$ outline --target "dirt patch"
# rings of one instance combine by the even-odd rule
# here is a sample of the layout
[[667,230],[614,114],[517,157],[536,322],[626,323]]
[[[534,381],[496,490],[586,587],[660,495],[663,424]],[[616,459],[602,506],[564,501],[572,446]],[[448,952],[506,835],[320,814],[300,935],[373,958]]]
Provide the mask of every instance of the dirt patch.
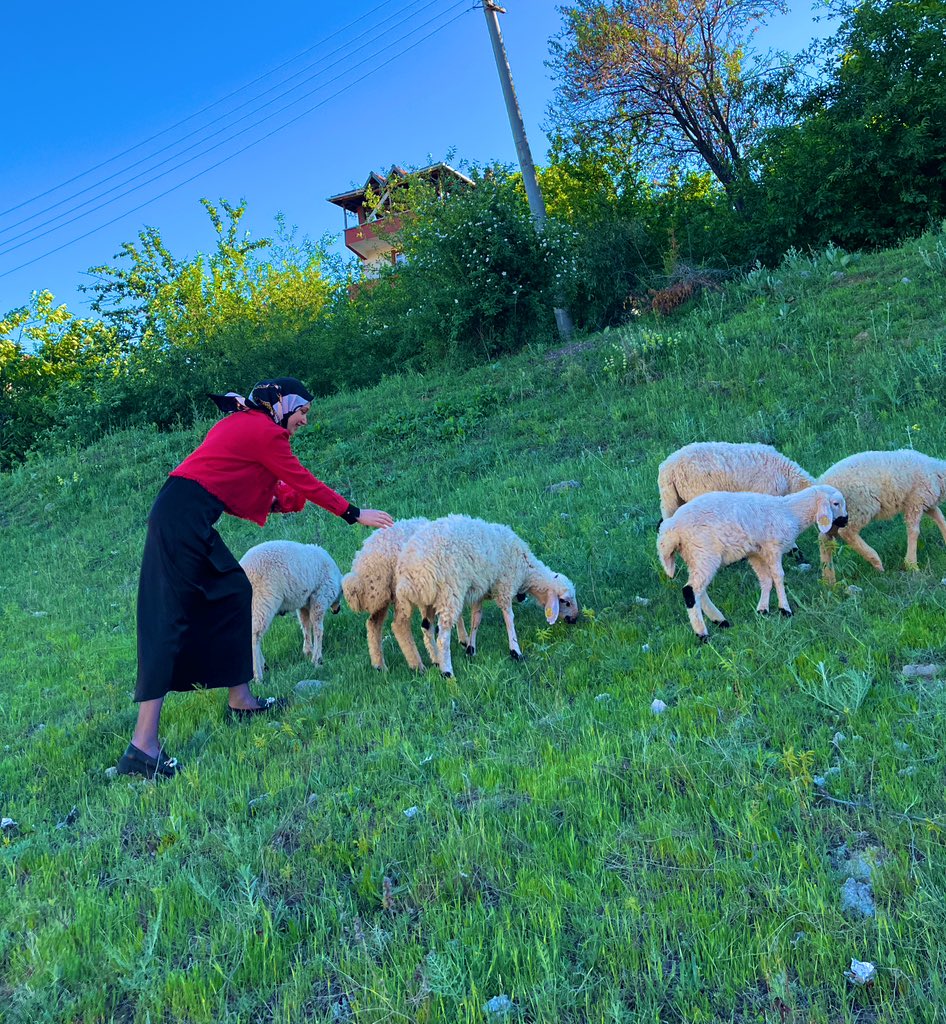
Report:
[[586,340],[568,344],[546,352],[544,358],[548,361],[553,362],[572,357],[583,352],[589,351],[596,347],[600,343],[596,340]]

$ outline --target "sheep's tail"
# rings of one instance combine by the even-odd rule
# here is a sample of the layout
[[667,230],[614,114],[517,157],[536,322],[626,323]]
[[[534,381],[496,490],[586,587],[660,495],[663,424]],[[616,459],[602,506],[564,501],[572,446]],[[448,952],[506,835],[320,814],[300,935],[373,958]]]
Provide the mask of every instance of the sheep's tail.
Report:
[[673,528],[668,528],[666,520],[658,532],[657,548],[661,563],[668,577],[673,578],[676,570],[675,555],[680,546],[678,534]]
[[658,475],[658,488],[660,500],[662,520],[670,518],[684,502],[677,491],[672,476],[669,472]]

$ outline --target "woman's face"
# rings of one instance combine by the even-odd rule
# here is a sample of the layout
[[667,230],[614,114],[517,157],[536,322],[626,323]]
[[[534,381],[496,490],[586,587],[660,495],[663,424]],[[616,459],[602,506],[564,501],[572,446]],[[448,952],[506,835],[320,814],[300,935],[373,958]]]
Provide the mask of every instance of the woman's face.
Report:
[[294,411],[289,417],[286,428],[291,436],[301,427],[307,425],[307,417],[311,407],[310,405],[305,405]]

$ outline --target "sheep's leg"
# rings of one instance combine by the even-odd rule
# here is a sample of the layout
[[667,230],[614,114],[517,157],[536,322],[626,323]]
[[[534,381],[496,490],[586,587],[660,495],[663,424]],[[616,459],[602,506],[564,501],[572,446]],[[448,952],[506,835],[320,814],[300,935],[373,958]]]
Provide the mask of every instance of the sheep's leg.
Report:
[[436,615],[433,607],[425,607],[422,611],[422,636],[424,644],[432,663],[439,664],[439,656],[437,642],[434,632]]
[[945,543],[946,541],[946,520],[938,506],[934,506],[926,510],[926,514],[935,522]]
[[769,570],[777,593],[779,608],[783,616],[787,617],[791,617],[793,613],[788,601],[784,584],[784,572],[780,555],[774,553],[769,564]]
[[756,610],[758,614],[768,615],[771,591],[773,582],[767,563],[758,555],[749,555],[747,560],[759,580],[760,586],[760,598]]
[[276,613],[277,608],[254,603],[252,611],[252,631],[254,678],[257,682],[262,680],[265,663],[262,651],[262,639],[269,629]]
[[476,652],[476,636],[482,617],[482,601],[478,601],[473,604],[471,614],[471,624],[470,633],[467,645],[467,654],[472,657]]
[[718,570],[720,563],[715,558],[706,563],[694,566],[688,565],[688,581],[682,590],[684,601],[691,626],[701,642],[708,642],[708,632],[703,615],[704,599],[709,585]]
[[683,596],[691,626],[701,642],[708,642],[708,633],[702,612],[702,597],[708,584],[698,580],[700,588],[694,587],[690,581],[683,587]]
[[392,631],[409,666],[413,670],[418,672],[423,671],[424,666],[411,631],[411,615],[413,607],[409,602],[398,599],[395,604],[395,612],[392,624]]
[[451,650],[452,634],[457,620],[462,613],[462,604],[459,608],[449,606],[441,610],[438,616],[438,627],[437,640],[438,662],[442,675],[448,677],[453,676]]
[[904,510],[904,517],[907,535],[907,546],[904,564],[907,569],[918,569],[917,547],[920,531],[920,525],[924,509],[917,507],[913,507]]
[[838,534],[850,548],[871,564],[880,572],[884,571],[883,564],[877,552],[868,545],[861,537],[857,529],[849,526],[838,529]]
[[824,533],[819,536],[819,545],[822,568],[822,578],[828,584],[833,586],[836,582],[836,576],[833,564],[833,554],[838,542]]
[[320,665],[322,661],[323,629],[326,608],[311,601],[306,605],[299,609],[298,616],[303,629],[305,641],[303,651],[310,656],[313,665]]
[[373,612],[368,618],[366,627],[368,648],[372,666],[377,670],[384,670],[386,666],[384,660],[382,646],[382,637],[383,627],[389,606],[385,605],[384,607]]
[[312,642],[310,616],[310,610],[307,604],[297,610],[297,616],[303,635],[303,655],[307,657],[311,657],[312,647]]
[[496,597],[495,599],[501,610],[506,627],[509,646],[510,657],[515,661],[524,660],[515,630],[513,611],[510,598],[508,596],[504,598]]
[[731,624],[726,618],[724,614],[717,608],[708,596],[708,592],[705,591],[701,596],[701,606],[704,613],[713,623],[718,625],[722,628],[729,628]]

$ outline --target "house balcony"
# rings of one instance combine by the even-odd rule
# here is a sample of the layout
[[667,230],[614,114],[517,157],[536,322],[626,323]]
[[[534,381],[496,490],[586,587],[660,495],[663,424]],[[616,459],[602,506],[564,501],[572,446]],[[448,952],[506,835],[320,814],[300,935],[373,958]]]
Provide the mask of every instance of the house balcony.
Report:
[[401,218],[397,216],[390,216],[382,219],[367,222],[346,229],[344,236],[345,245],[362,259],[370,262],[382,258],[394,250],[392,235],[401,228]]

